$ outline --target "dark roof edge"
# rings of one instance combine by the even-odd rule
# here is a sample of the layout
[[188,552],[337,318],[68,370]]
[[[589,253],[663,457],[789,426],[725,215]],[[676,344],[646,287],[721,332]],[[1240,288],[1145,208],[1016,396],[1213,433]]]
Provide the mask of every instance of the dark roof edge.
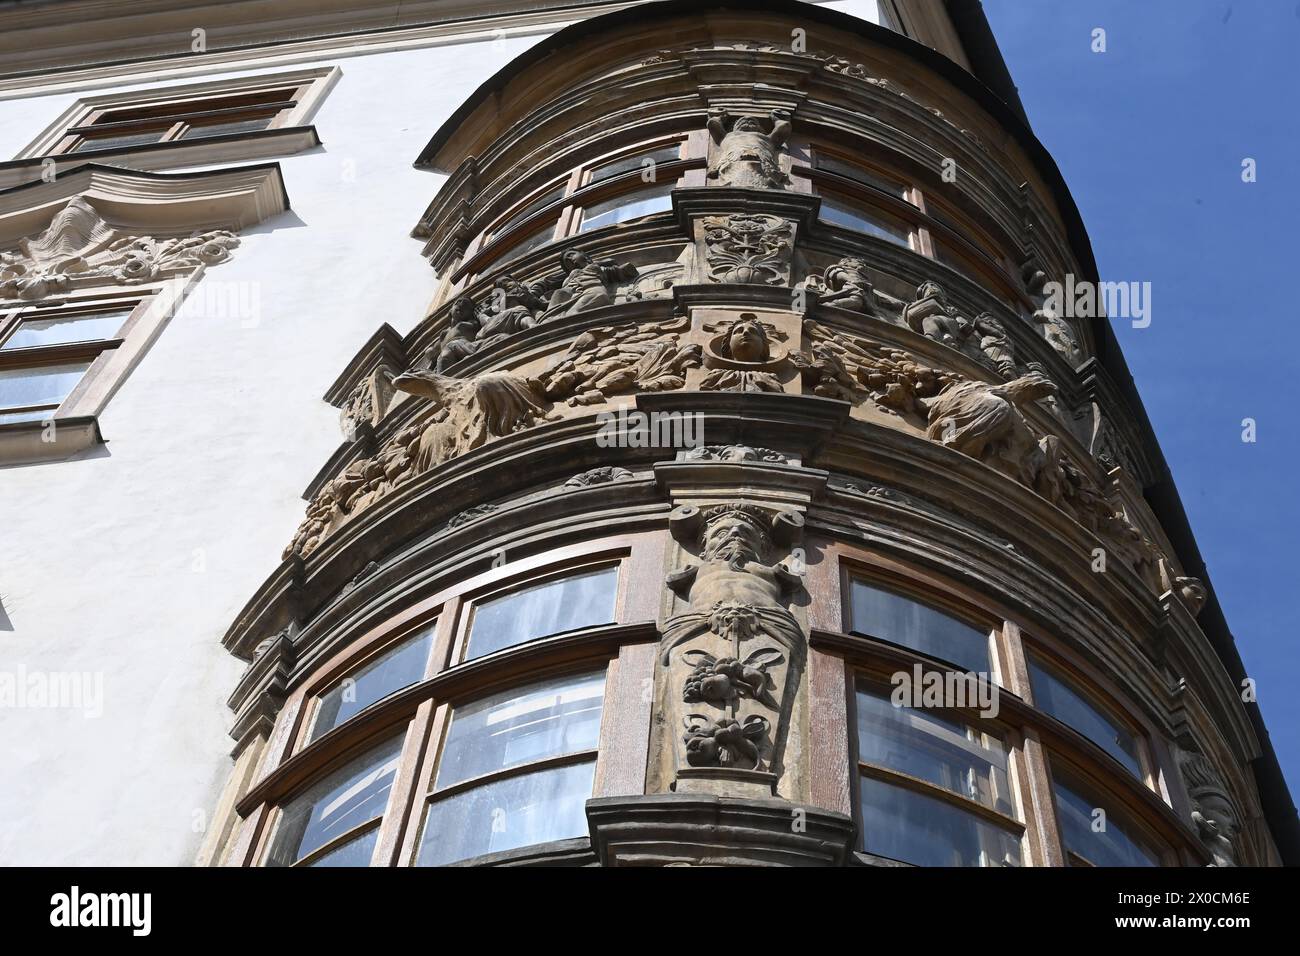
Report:
[[[417,168],[432,169],[432,160],[471,113],[506,86],[515,75],[552,54],[587,37],[640,20],[730,10],[743,14],[758,12],[784,13],[861,36],[907,55],[969,96],[1016,139],[1048,186],[1065,226],[1068,241],[1084,273],[1080,278],[1098,281],[1098,268],[1081,215],[1055,161],[1029,127],[1024,109],[978,0],[945,0],[966,50],[979,78],[942,54],[895,32],[832,9],[792,0],[661,0],[576,22],[536,43],[487,80],[440,126],[414,163]],[[1215,595],[1170,472],[1110,323],[1105,318],[1094,320],[1093,328],[1098,360],[1116,382],[1154,456],[1160,479],[1146,491],[1147,500],[1173,545],[1180,564],[1205,584],[1208,601],[1197,620],[1226,669],[1236,682],[1245,676],[1244,667]],[[1256,703],[1246,710],[1259,739],[1261,755],[1252,766],[1266,820],[1285,864],[1300,865],[1300,821]]]

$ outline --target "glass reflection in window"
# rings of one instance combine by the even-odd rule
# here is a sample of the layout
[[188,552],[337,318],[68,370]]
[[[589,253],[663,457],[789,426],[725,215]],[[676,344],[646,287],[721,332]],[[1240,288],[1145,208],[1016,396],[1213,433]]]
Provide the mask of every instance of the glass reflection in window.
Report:
[[928,710],[894,706],[886,693],[860,685],[856,695],[859,760],[927,781],[1009,816],[1014,813],[1008,781],[1006,748],[999,737]]
[[618,567],[609,567],[601,570],[546,582],[477,605],[473,613],[466,659],[471,659],[542,637],[570,630],[613,622]]
[[861,824],[865,850],[870,853],[920,866],[1020,866],[1020,838],[1010,832],[940,799],[864,775],[860,779]]
[[680,154],[679,144],[672,144],[644,152],[625,156],[607,163],[594,167],[589,180],[590,185],[636,170],[648,168],[677,160]]
[[1090,703],[1051,670],[1029,655],[1028,665],[1034,702],[1037,707],[1060,720],[1106,750],[1140,780],[1143,776],[1136,738],[1118,725]]
[[927,656],[955,664],[967,670],[985,672],[990,669],[989,632],[980,630],[937,610],[895,593],[878,588],[859,580],[853,580],[850,589],[851,611],[851,628],[853,632],[910,648]]
[[23,320],[0,348],[4,350],[102,340],[115,337],[135,306],[106,312],[68,316],[47,315]]
[[308,743],[317,739],[391,693],[415,683],[423,678],[432,643],[435,625],[430,625],[420,633],[400,643],[350,675],[321,697],[317,714]]
[[823,195],[819,216],[821,220],[834,225],[871,235],[910,249],[910,228],[904,224],[861,206],[851,204],[843,200]]
[[671,194],[674,184],[662,184],[651,188],[623,194],[584,208],[583,220],[579,230],[581,232],[629,221],[672,209]]
[[356,828],[382,816],[386,807],[398,764],[403,738],[399,736],[355,759],[285,805],[267,861],[268,866],[285,866],[290,865]]
[[1054,780],[1054,790],[1062,841],[1066,850],[1095,866],[1130,866],[1151,867],[1161,865],[1158,854],[1131,837],[1109,811],[1098,802],[1082,796],[1080,792]]
[[67,397],[89,367],[89,362],[82,361],[62,364],[0,370],[0,409],[28,406],[40,406],[57,407]]
[[[527,767],[552,758],[596,750],[603,702],[604,672],[559,678],[498,694],[455,708],[436,778],[435,791],[442,791],[466,781],[488,776],[482,785],[441,797],[436,795],[429,805],[418,860],[421,865],[438,865],[487,853],[585,835],[585,800],[591,795],[595,756],[569,764],[529,771]],[[487,776],[510,770],[522,771],[506,775]]]

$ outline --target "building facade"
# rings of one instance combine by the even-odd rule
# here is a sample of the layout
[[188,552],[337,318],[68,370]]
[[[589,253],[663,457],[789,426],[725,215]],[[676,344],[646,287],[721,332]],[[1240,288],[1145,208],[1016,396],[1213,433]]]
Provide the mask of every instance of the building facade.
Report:
[[0,169],[0,450],[4,670],[14,675],[1,743],[14,783],[0,794],[0,857],[12,862],[250,865],[1274,865],[1297,858],[1295,813],[1161,457],[1106,323],[1068,317],[1055,290],[1097,280],[1085,232],[1055,165],[1031,133],[977,2],[475,3],[282,5],[270,21],[245,4],[142,3],[125,19],[70,1],[1,5],[0,119],[19,152]]

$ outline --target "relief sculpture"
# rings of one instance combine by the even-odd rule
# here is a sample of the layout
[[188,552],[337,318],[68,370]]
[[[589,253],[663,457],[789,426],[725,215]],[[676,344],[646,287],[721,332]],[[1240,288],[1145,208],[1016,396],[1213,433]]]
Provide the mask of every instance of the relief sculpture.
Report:
[[689,506],[674,512],[677,523],[699,520],[700,561],[669,574],[666,585],[689,606],[669,619],[662,630],[661,664],[666,670],[671,706],[683,731],[681,761],[691,768],[715,767],[778,773],[790,702],[801,672],[805,640],[802,626],[787,607],[792,595],[802,587],[802,579],[782,563],[770,561],[776,531],[795,522],[789,516],[772,517],[757,505],[718,505],[701,514]]

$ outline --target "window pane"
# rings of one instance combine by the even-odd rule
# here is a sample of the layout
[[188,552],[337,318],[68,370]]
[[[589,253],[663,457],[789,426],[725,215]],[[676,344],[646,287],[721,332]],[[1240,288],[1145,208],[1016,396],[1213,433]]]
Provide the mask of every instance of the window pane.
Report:
[[902,596],[855,580],[851,585],[852,632],[904,646],[937,659],[955,664],[967,670],[985,672],[989,670],[989,634],[934,609]]
[[365,833],[338,846],[306,865],[313,868],[342,867],[366,867],[370,865],[374,849],[377,843],[379,828],[376,826]]
[[258,118],[209,123],[192,126],[183,133],[182,139],[192,139],[237,133],[257,131],[266,129],[274,117],[266,116]]
[[0,370],[0,408],[10,408],[34,405],[57,405],[63,401],[76,385],[91,363],[82,362],[24,368]]
[[160,129],[151,131],[110,136],[85,137],[72,151],[76,152],[83,152],[91,150],[128,147],[138,145],[150,144],[159,142],[165,130]]
[[617,577],[617,567],[540,584],[478,605],[474,612],[466,659],[474,658],[545,636],[579,628],[612,623]]
[[587,835],[585,803],[592,790],[594,761],[504,779],[430,804],[417,863],[423,866],[440,865],[487,853]]
[[604,672],[576,677],[567,677],[515,689],[455,708],[438,771],[436,790],[497,770],[597,747],[603,700]]
[[679,159],[680,147],[676,144],[624,157],[594,168],[589,183],[593,184],[635,170],[641,170],[647,159],[657,165]]
[[901,182],[881,176],[863,167],[824,155],[817,158],[817,168],[830,172],[872,187],[897,198],[907,198],[907,186]]
[[115,337],[134,308],[133,304],[127,308],[88,315],[54,316],[24,319],[0,349],[4,350],[107,339]]
[[867,852],[921,866],[1020,866],[1020,841],[1017,836],[939,799],[865,776],[860,779],[860,788],[864,845]]
[[514,260],[552,241],[556,222],[551,221],[518,242],[500,257],[495,264],[500,265]]
[[922,779],[1008,815],[1014,814],[1008,782],[1006,749],[998,737],[929,711],[894,706],[887,695],[859,687],[857,694],[857,712],[859,755],[861,761]]
[[267,862],[271,866],[287,866],[352,829],[383,814],[395,775],[403,739],[400,735],[378,748],[352,761],[284,806],[280,823]]
[[30,421],[42,421],[50,419],[58,408],[54,407],[47,407],[42,409],[8,413],[0,412],[0,424]]
[[433,638],[434,626],[430,626],[425,631],[393,648],[351,675],[321,697],[318,713],[308,742],[318,738],[381,699],[402,688],[420,681],[423,677]]
[[632,220],[671,209],[671,194],[673,183],[621,195],[592,205],[584,210],[583,220],[579,231],[583,232]]
[[[1062,840],[1067,850],[1080,856],[1096,866],[1135,866],[1148,867],[1160,865],[1158,855],[1131,838],[1118,823],[1109,811],[1058,782],[1053,782]],[[1104,816],[1094,813],[1099,809],[1104,810]],[[1094,830],[1094,826],[1102,827],[1101,831]]]
[[1119,761],[1138,778],[1143,778],[1137,751],[1137,743],[1133,735],[1123,730],[1059,678],[1030,656],[1028,664],[1035,706],[1069,726],[1100,746]]
[[567,187],[567,183],[562,183],[541,194],[493,230],[493,235],[504,234],[538,210],[559,199],[563,196]]
[[910,248],[910,230],[908,226],[865,209],[823,196],[819,216],[821,220],[834,225],[858,231]]

